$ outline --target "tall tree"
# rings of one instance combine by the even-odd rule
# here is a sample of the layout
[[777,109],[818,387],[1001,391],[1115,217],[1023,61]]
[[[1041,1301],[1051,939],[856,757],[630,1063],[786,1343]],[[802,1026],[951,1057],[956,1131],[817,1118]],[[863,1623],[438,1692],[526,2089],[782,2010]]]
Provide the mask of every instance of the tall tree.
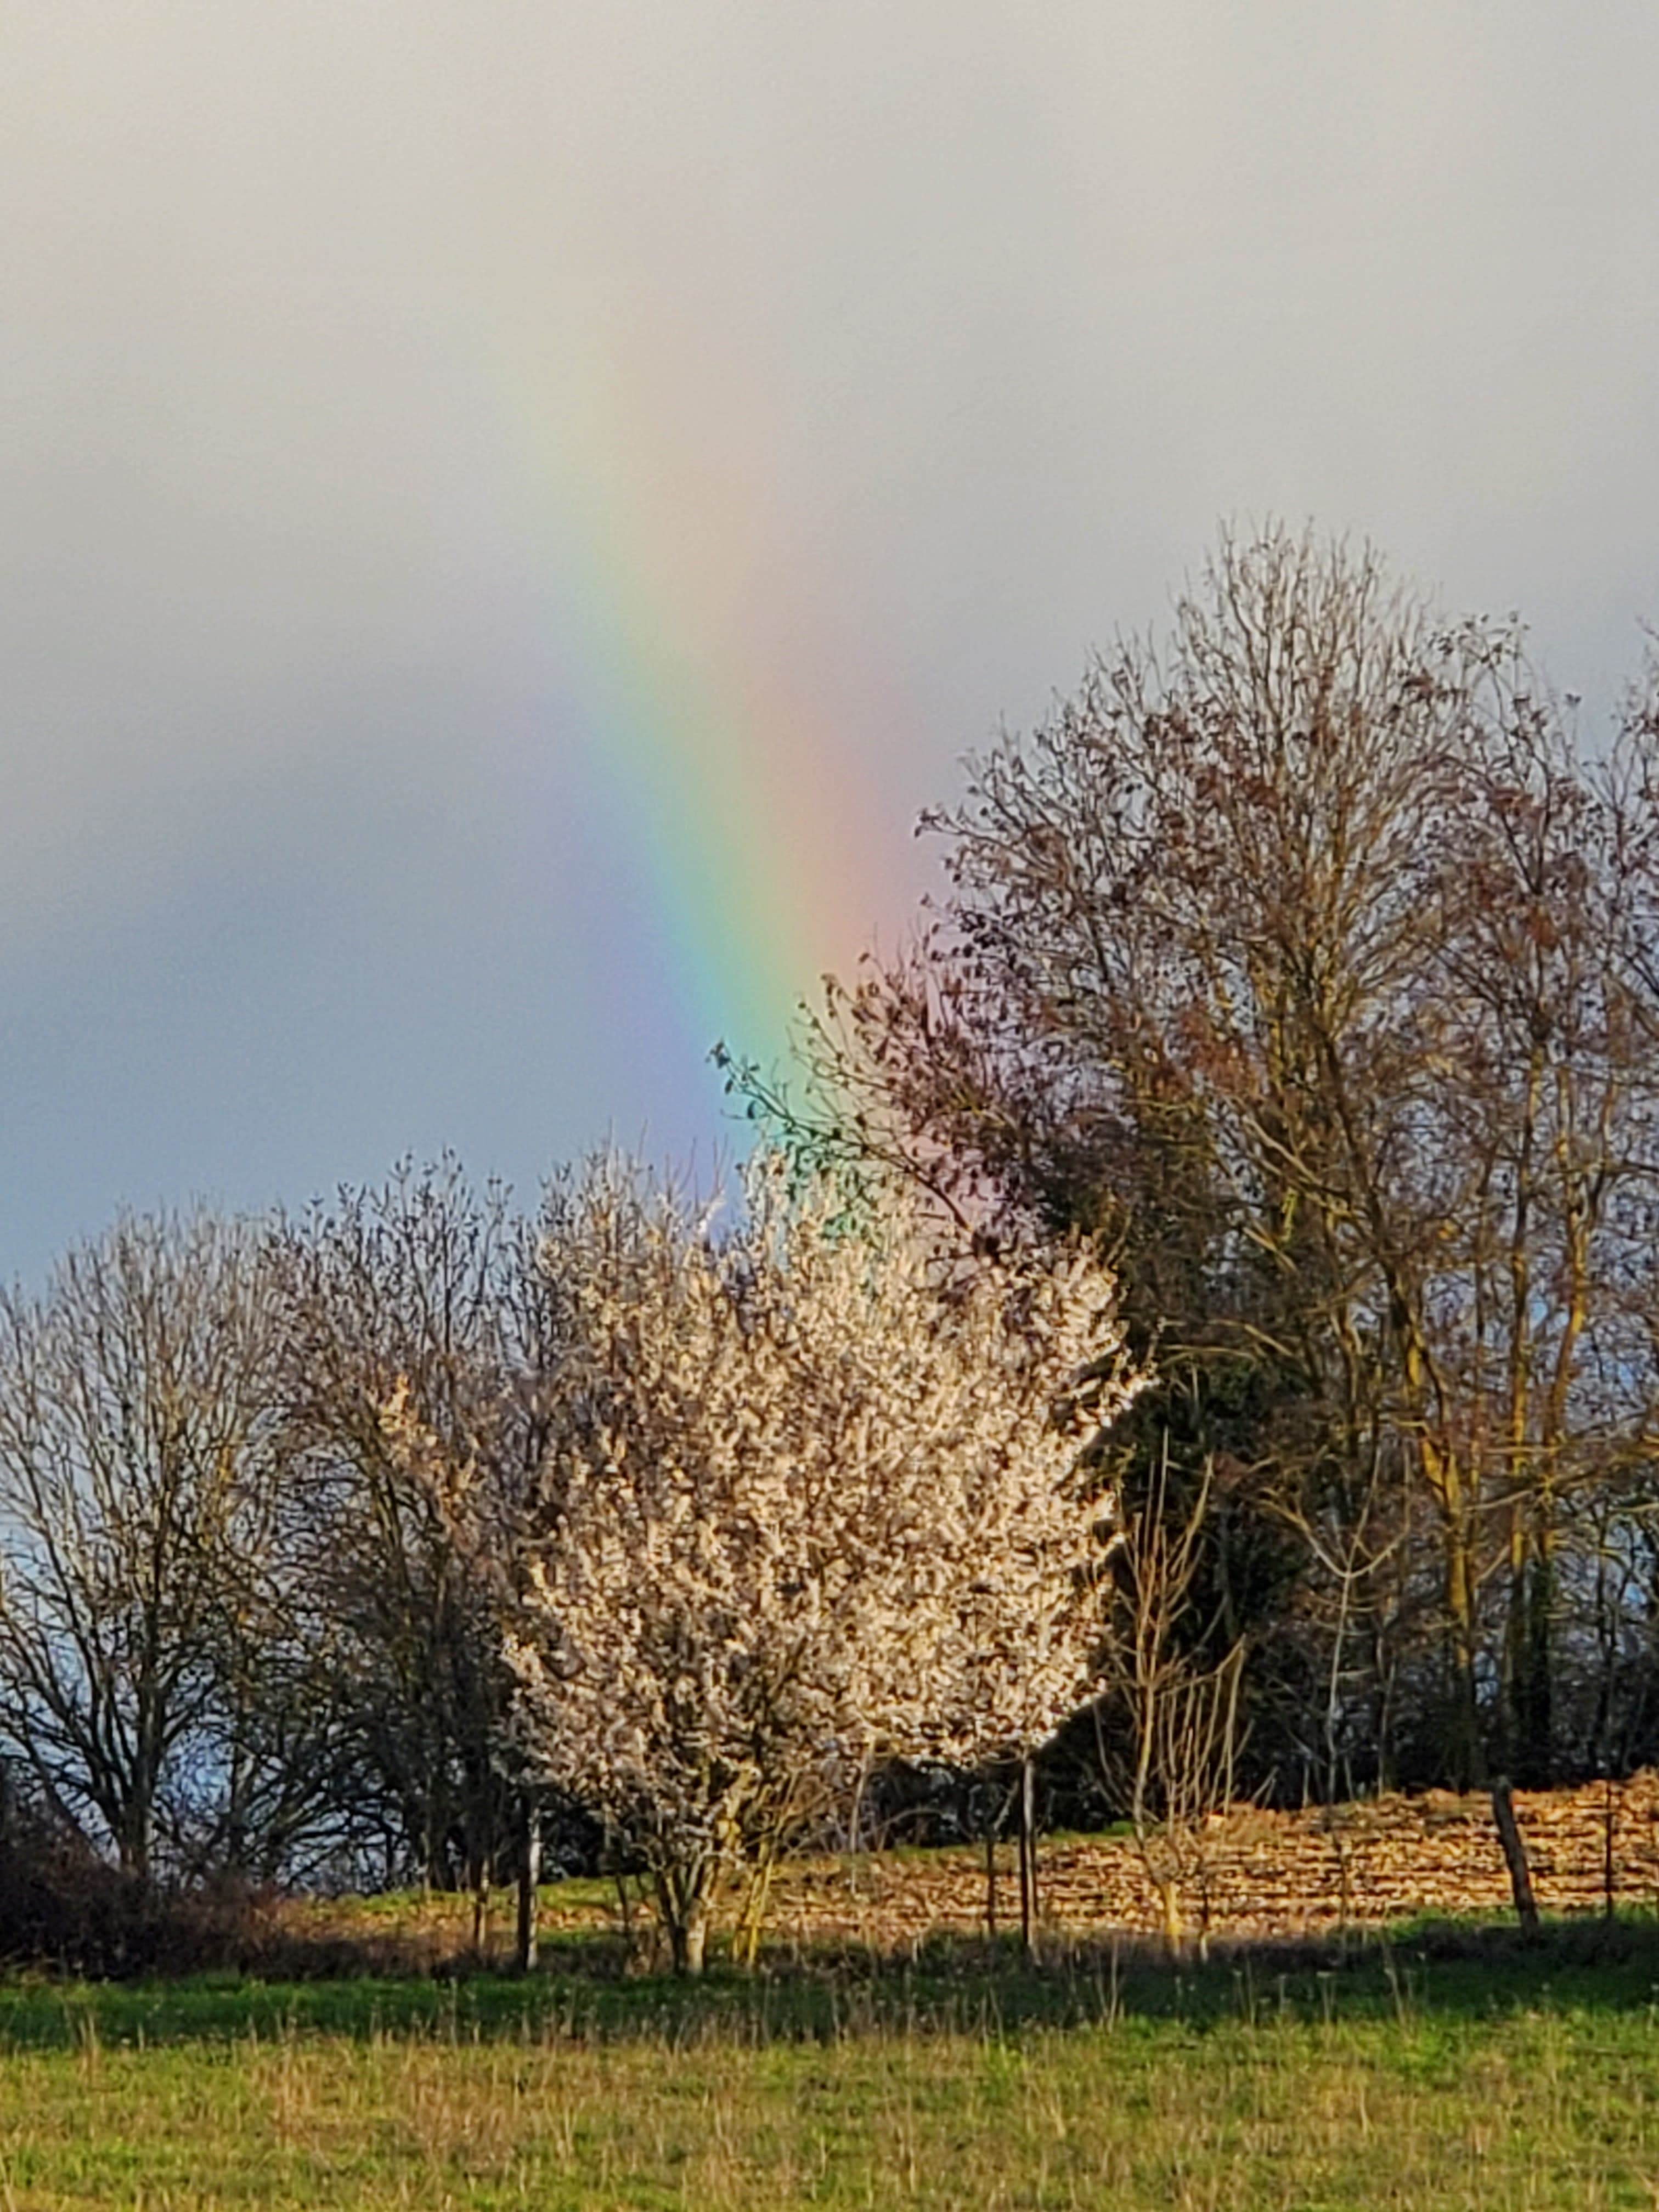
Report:
[[[383,1825],[393,1866],[440,1887],[487,1884],[495,1852],[509,1846],[519,1826],[501,1758],[509,1686],[489,1597],[455,1534],[460,1501],[510,1500],[531,1480],[546,1444],[543,1382],[556,1352],[553,1290],[537,1262],[534,1227],[515,1214],[502,1188],[475,1188],[452,1159],[421,1171],[406,1164],[380,1188],[353,1189],[282,1230],[284,1419],[301,1544],[324,1602],[356,1787]],[[392,1404],[431,1441],[417,1467],[398,1448],[386,1414]]]
[[193,1852],[203,1823],[221,1834],[252,1792],[282,1790],[277,1765],[243,1728],[234,1685],[259,1664],[256,1624],[272,1567],[266,1547],[275,1480],[274,1364],[276,1327],[270,1279],[258,1232],[204,1212],[185,1217],[125,1217],[102,1237],[70,1250],[38,1298],[15,1290],[0,1296],[0,1732],[56,1808],[141,1877]]
[[[816,1099],[805,1112],[740,1070],[752,1103],[813,1149],[897,1164],[989,1235],[1024,1220],[1088,1226],[1116,1257],[1133,1342],[1156,1351],[1163,1387],[1142,1404],[1141,1485],[1157,1467],[1217,1471],[1206,1565],[1223,1601],[1194,1608],[1230,1646],[1256,1614],[1257,1664],[1281,1668],[1290,1715],[1330,1684],[1324,1736],[1376,1769],[1402,1719],[1393,1690],[1403,1667],[1437,1714],[1418,1753],[1468,1780],[1493,1748],[1547,1771],[1555,1504],[1605,1413],[1607,1289],[1631,1264],[1614,1190],[1650,1174],[1644,1047],[1630,1008],[1644,926],[1630,786],[1586,768],[1511,629],[1446,622],[1366,553],[1275,532],[1221,550],[1178,606],[1168,643],[1122,645],[1042,729],[972,761],[964,802],[928,819],[945,842],[949,891],[910,950],[838,988],[805,1038]],[[1424,1623],[1437,1623],[1441,1663],[1428,1667]]]

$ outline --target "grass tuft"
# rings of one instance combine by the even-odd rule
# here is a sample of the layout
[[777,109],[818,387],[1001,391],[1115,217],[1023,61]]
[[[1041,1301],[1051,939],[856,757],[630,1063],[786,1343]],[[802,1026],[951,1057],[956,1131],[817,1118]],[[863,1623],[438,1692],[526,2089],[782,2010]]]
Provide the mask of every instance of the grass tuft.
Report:
[[1559,1923],[1528,1942],[1505,1929],[1428,1924],[1348,1947],[1244,1947],[1177,1968],[1133,1945],[1075,1947],[1036,1969],[983,1945],[934,1943],[895,1961],[849,1953],[747,1978],[718,1972],[696,1989],[649,1976],[269,1983],[218,1974],[162,1984],[16,1982],[0,1989],[0,2206],[289,2207],[682,2207],[778,2212],[794,2207],[1652,2207],[1659,2184],[1659,2111],[1654,2063],[1659,2012],[1659,1926],[1640,1923]]

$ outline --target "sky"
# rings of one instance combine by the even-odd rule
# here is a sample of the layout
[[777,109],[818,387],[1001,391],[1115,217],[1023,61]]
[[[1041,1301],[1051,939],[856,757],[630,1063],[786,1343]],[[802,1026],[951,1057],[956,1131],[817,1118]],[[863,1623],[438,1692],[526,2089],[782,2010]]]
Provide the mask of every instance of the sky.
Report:
[[26,0],[0,15],[0,1275],[32,1278],[120,1206],[291,1204],[445,1147],[528,1190],[553,1163],[611,1139],[682,1163],[740,1145],[706,1055],[715,1039],[775,1059],[794,1000],[900,931],[932,865],[911,822],[958,787],[963,752],[1033,721],[1118,632],[1156,624],[1223,521],[1280,517],[1364,538],[1459,610],[1523,613],[1553,677],[1601,702],[1637,668],[1659,589],[1659,10],[1639,0],[1571,10],[1538,0]]

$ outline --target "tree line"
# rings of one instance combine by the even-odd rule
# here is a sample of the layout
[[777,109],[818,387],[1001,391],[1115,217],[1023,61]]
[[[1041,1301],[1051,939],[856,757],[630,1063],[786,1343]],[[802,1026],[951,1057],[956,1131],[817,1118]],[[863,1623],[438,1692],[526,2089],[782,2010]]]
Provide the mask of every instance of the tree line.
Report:
[[1658,1412],[1659,675],[1650,666],[1597,744],[1530,660],[1517,623],[1448,619],[1368,551],[1276,530],[1222,543],[1158,639],[1121,641],[1040,727],[970,760],[965,797],[923,823],[942,844],[946,886],[896,957],[871,960],[805,1023],[797,1081],[732,1066],[733,1087],[804,1158],[883,1164],[990,1242],[1073,1231],[1091,1237],[1119,1273],[1128,1344],[1155,1379],[1133,1407],[1120,1468],[1129,1517],[1150,1506],[1188,1557],[1178,1647],[1202,1670],[1239,1653],[1243,1781],[1282,1802],[1401,1783],[1544,1782],[1629,1767],[1659,1755]]
[[722,1210],[610,1157],[553,1182],[530,1218],[447,1162],[287,1218],[130,1218],[64,1256],[42,1293],[0,1297],[0,1745],[14,1800],[108,1857],[139,1887],[231,1875],[245,1882],[425,1883],[475,1893],[517,1875],[526,1898],[549,1832],[645,1887],[681,1967],[700,1969],[717,1896],[743,1884],[740,1942],[753,1952],[778,1850],[805,1834],[838,1832],[884,1761],[1024,1759],[1088,1697],[1096,1644],[1091,1577],[1109,1504],[1089,1448],[1133,1393],[1109,1272],[1079,1238],[988,1259],[942,1237],[912,1191],[805,1182],[763,1150]]
[[739,1942],[753,1948],[776,1853],[805,1835],[852,1835],[896,1772],[980,1779],[962,1816],[994,1839],[1014,1790],[1029,1832],[1036,1755],[1075,1816],[1131,1818],[1174,1935],[1210,1806],[1239,1790],[1284,1803],[1407,1783],[1544,1782],[1659,1758],[1656,1033],[1659,1027],[1659,679],[1634,687],[1599,749],[1530,663],[1516,624],[1445,619],[1367,552],[1275,531],[1220,545],[1160,640],[1121,643],[1040,728],[970,760],[965,797],[933,817],[946,881],[912,939],[805,1014],[790,1071],[726,1062],[763,1140],[723,1212],[615,1158],[554,1180],[530,1214],[447,1162],[270,1220],[131,1217],[64,1256],[43,1291],[0,1297],[0,1767],[9,1793],[144,1881],[229,1870],[251,1880],[489,1885],[561,1838],[646,1885],[681,1966],[700,1965],[715,1896],[740,1887]]

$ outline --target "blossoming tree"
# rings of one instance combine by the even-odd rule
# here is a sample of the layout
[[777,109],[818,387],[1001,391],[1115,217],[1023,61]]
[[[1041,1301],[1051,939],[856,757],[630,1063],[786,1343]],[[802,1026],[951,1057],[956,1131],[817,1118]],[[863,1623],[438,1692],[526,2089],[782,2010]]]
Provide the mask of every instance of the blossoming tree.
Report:
[[1090,1568],[1098,1558],[1103,1504],[1076,1472],[1080,1435],[1110,1419],[1136,1387],[1121,1354],[1110,1276],[1079,1246],[995,1261],[950,1257],[902,1189],[882,1192],[850,1226],[826,1188],[793,1193],[780,1163],[763,1158],[749,1172],[741,1216],[726,1228],[622,1163],[603,1164],[550,1206],[543,1259],[567,1304],[572,1346],[538,1496],[523,1529],[507,1646],[520,1680],[521,1746],[533,1771],[599,1807],[653,1881],[678,1968],[701,1970],[715,1891],[739,1869],[750,1877],[744,1928],[752,1953],[777,1849],[852,1786],[873,1755],[981,1757],[1037,1742],[1087,1695],[1097,1629]]

